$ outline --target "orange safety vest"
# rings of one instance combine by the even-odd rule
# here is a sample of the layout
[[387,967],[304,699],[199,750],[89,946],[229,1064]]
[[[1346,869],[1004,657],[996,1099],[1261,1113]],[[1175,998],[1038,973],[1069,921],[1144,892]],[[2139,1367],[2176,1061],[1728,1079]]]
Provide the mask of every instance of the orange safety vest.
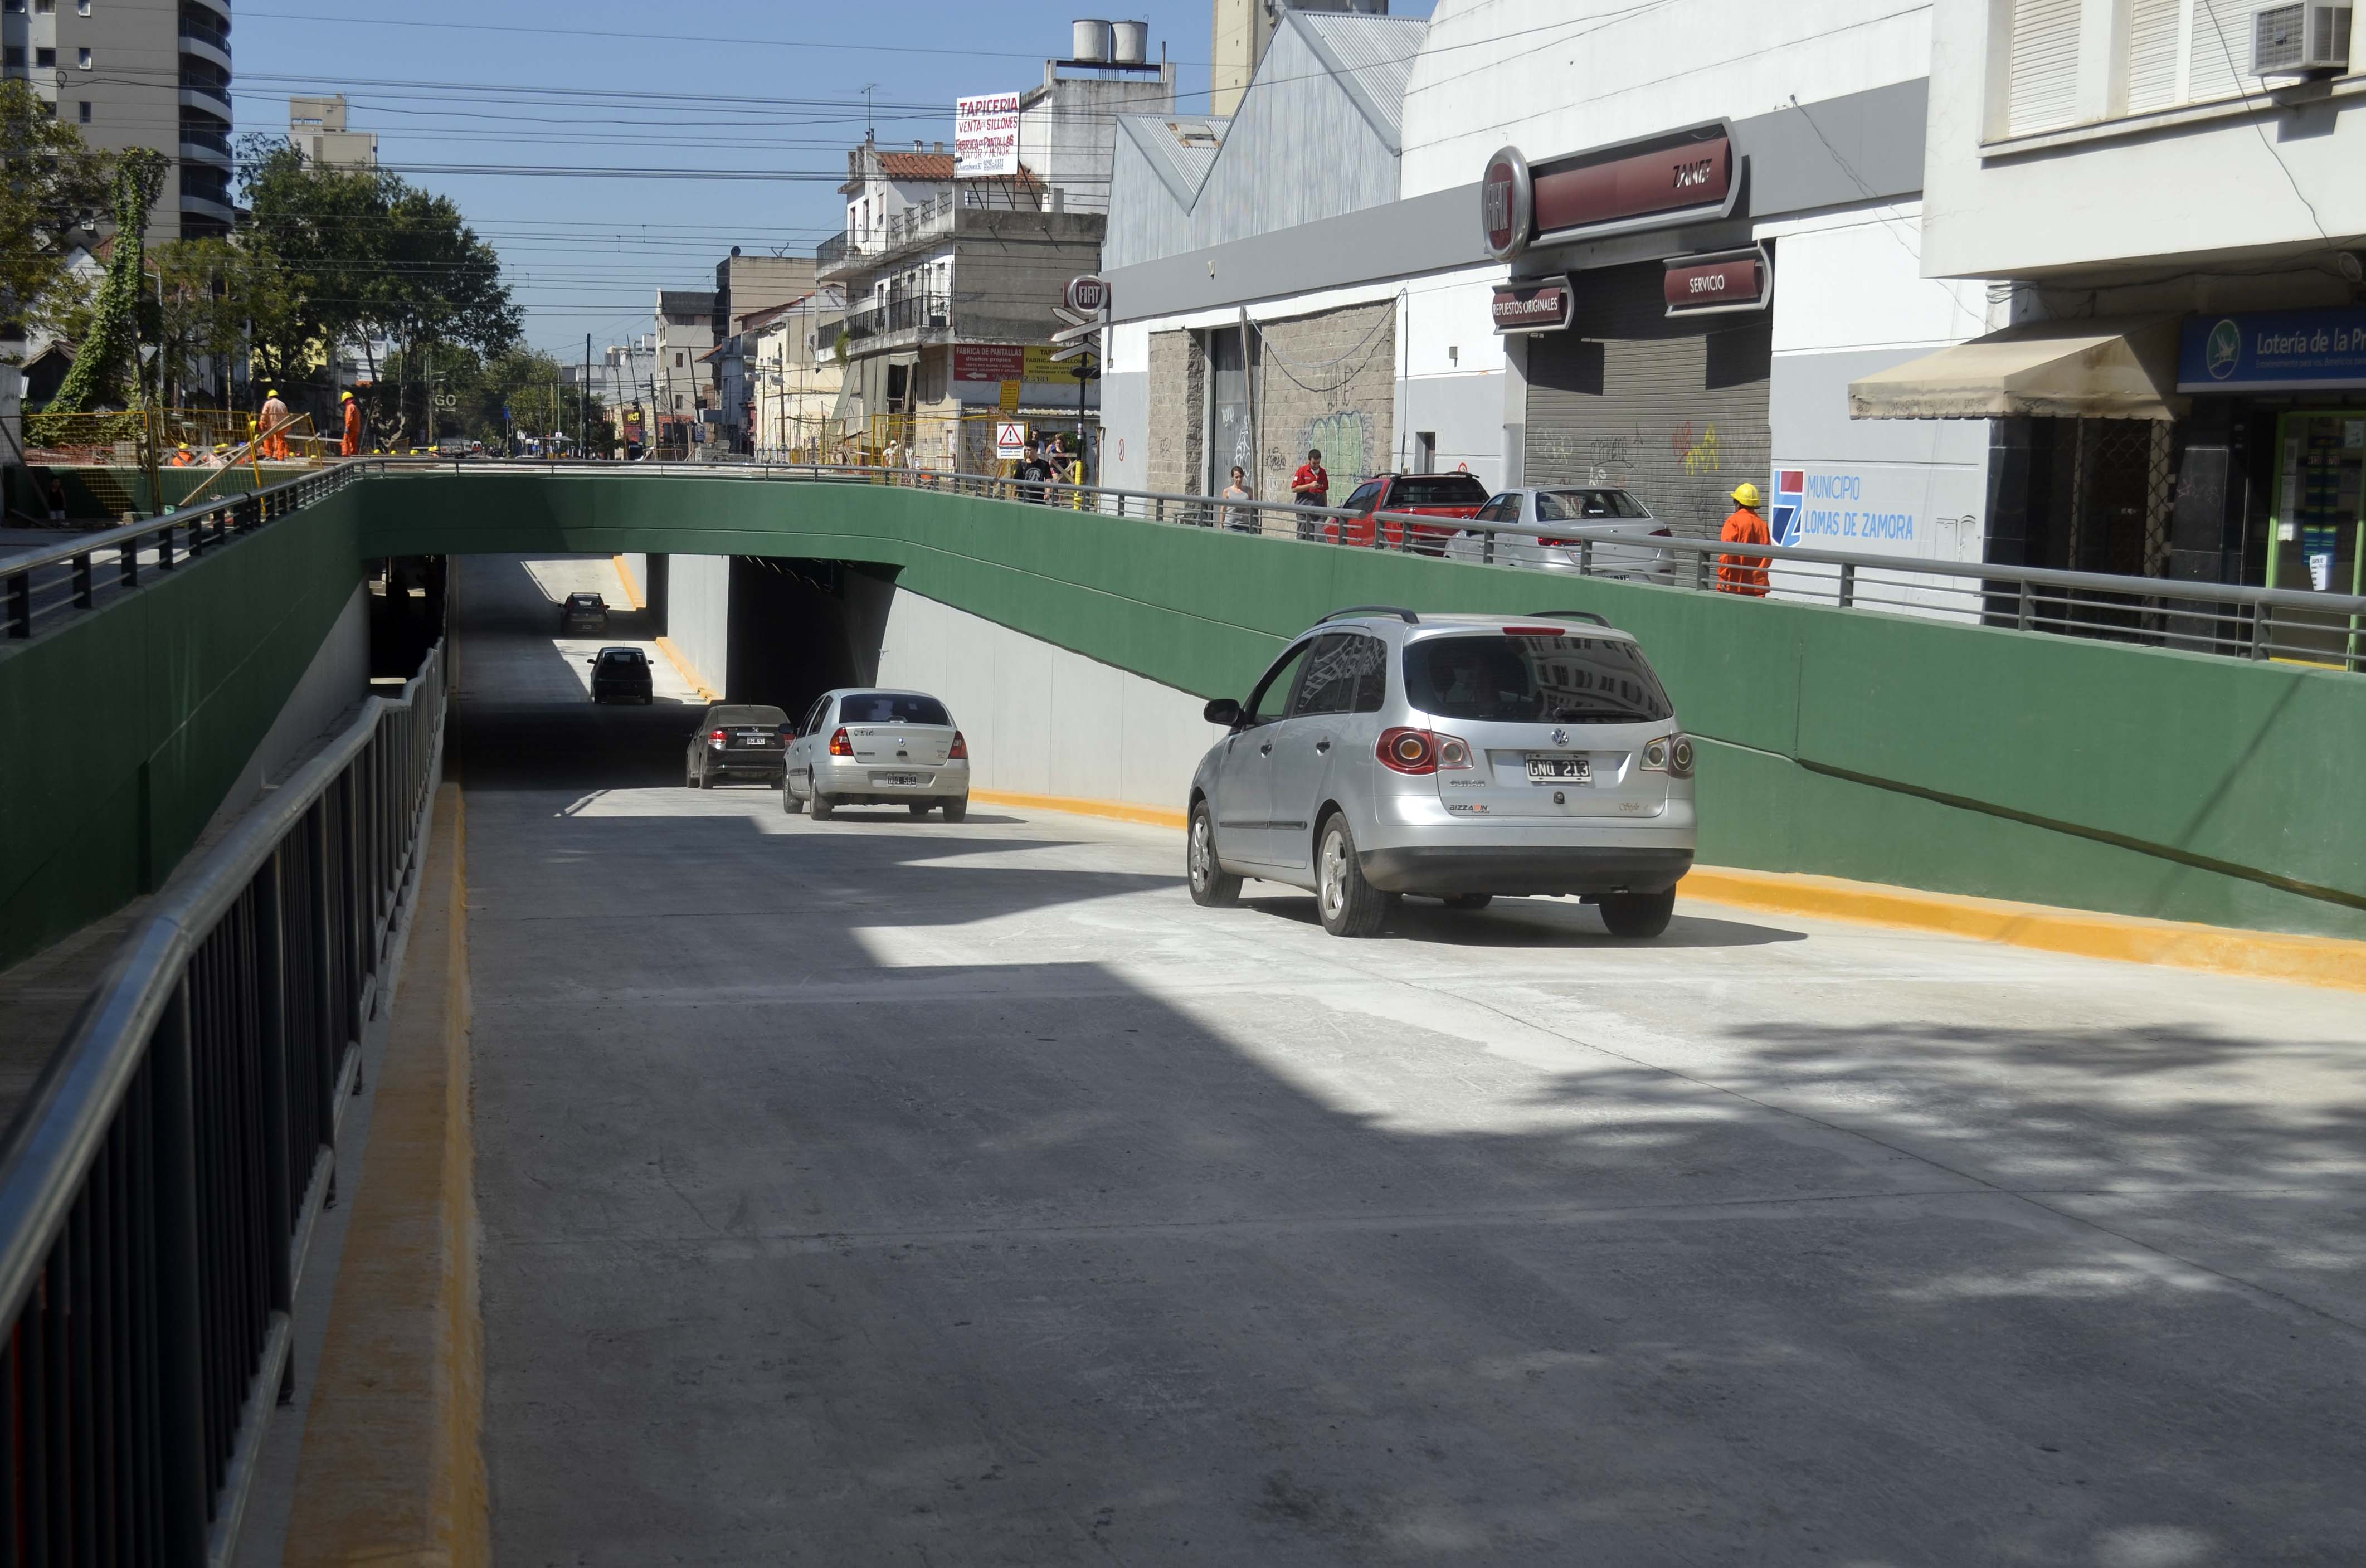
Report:
[[341,445],[341,455],[348,457],[358,455],[362,430],[362,423],[357,401],[347,401],[344,405],[343,435]]
[[[1727,553],[1719,555],[1718,589],[1722,592],[1763,598],[1768,591],[1768,572],[1763,558]],[[1746,507],[1738,509],[1725,521],[1721,534],[1722,542],[1758,545],[1771,545],[1771,537],[1764,521],[1758,513]]]

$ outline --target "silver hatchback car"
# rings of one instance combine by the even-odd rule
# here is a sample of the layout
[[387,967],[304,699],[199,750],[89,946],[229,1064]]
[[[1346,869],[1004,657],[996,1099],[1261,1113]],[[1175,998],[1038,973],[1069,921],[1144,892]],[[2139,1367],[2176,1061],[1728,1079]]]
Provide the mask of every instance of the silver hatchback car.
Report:
[[[1461,530],[1446,544],[1444,553],[1452,558],[1663,583],[1673,582],[1676,567],[1673,552],[1653,541],[1669,537],[1672,531],[1630,492],[1614,487],[1527,487],[1498,492],[1470,520],[1488,527]],[[1572,536],[1579,527],[1588,531],[1585,540]]]
[[1211,906],[1234,902],[1246,877],[1313,890],[1325,930],[1349,937],[1376,933],[1400,895],[1429,895],[1456,908],[1482,908],[1494,895],[1573,895],[1596,905],[1614,935],[1648,938],[1663,932],[1696,850],[1694,748],[1635,638],[1585,612],[1554,612],[1521,616],[1420,614],[1390,606],[1340,610],[1293,641],[1241,702],[1222,698],[1207,705],[1206,718],[1231,729],[1200,761],[1190,787],[1187,865],[1194,901]]
[[799,721],[787,749],[783,809],[793,814],[808,806],[816,819],[828,819],[838,807],[849,805],[905,805],[915,818],[941,806],[948,822],[964,818],[969,797],[970,768],[967,742],[940,699],[922,693],[863,688],[826,692]]

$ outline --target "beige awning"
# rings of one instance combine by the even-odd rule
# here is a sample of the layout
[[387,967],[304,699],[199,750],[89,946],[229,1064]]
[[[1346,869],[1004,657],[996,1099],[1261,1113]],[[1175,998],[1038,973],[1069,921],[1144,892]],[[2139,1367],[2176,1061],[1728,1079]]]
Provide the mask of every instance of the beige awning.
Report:
[[1995,418],[2020,415],[2148,420],[2182,418],[2191,401],[2176,394],[2180,321],[2171,319],[2056,321],[2018,325],[1933,353],[1853,382],[1849,386],[1850,414],[1856,419]]

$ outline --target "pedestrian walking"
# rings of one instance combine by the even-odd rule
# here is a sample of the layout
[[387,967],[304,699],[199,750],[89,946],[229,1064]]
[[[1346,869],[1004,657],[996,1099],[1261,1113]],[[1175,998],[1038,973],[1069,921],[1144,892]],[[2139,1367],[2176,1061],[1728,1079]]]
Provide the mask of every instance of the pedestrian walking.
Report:
[[[1291,486],[1293,503],[1302,506],[1325,507],[1329,504],[1329,480],[1320,449],[1309,448],[1305,462],[1292,474]],[[1324,536],[1325,520],[1301,517],[1297,532],[1301,540],[1322,540]]]
[[263,446],[262,455],[266,460],[286,461],[288,455],[285,428],[290,419],[289,410],[275,389],[267,389],[265,400],[261,409],[259,419]]
[[1031,437],[1025,445],[1025,457],[1016,471],[1020,499],[1042,503],[1046,498],[1045,482],[1053,479],[1054,468],[1042,456],[1040,443]]
[[46,491],[49,519],[53,524],[63,524],[67,518],[67,499],[61,480],[53,475],[49,480]]
[[[1765,546],[1771,544],[1771,536],[1759,509],[1763,504],[1763,494],[1754,483],[1745,481],[1730,493],[1738,508],[1725,521],[1720,536],[1724,543]],[[1768,593],[1769,579],[1764,557],[1732,553],[1720,554],[1718,586],[1720,592],[1762,598]]]
[[[1256,533],[1261,531],[1255,512],[1246,506],[1234,505],[1224,510],[1224,525],[1230,532]],[[1233,502],[1246,502],[1255,499],[1246,485],[1245,468],[1236,465],[1230,469],[1230,482],[1222,493],[1221,500]]]
[[362,437],[362,419],[358,404],[351,391],[342,393],[343,425],[340,450],[341,456],[350,457],[359,456]]

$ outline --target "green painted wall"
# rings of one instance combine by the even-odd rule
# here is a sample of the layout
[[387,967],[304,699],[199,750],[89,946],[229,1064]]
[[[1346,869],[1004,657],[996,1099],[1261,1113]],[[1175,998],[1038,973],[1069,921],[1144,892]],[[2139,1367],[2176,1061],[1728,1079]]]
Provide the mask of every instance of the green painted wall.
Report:
[[703,479],[417,474],[364,487],[364,535],[370,553],[528,549],[803,555],[887,562],[914,591],[1120,667],[1200,694],[1240,694],[1279,645],[1329,608],[1358,602],[1515,613],[1550,607],[1596,610],[1641,637],[1692,730],[1709,741],[1702,772],[1704,861],[2246,927],[2366,938],[2366,682],[2338,674],[1952,624],[1417,559],[892,489]]
[[0,647],[0,965],[6,964],[114,910],[168,874],[195,840],[272,725],[360,581],[357,492],[349,489],[255,535],[149,578],[142,589],[24,643]]
[[114,908],[178,861],[292,690],[370,557],[435,553],[656,552],[798,556],[884,563],[912,591],[1118,667],[1201,695],[1239,694],[1285,639],[1333,607],[1363,602],[1518,614],[1551,607],[1597,610],[1641,637],[1703,749],[1703,860],[2227,925],[2366,937],[2366,680],[2291,666],[2256,664],[1948,624],[1470,566],[877,487],[612,475],[445,473],[390,475],[345,491],[105,610],[0,654],[0,963]]

